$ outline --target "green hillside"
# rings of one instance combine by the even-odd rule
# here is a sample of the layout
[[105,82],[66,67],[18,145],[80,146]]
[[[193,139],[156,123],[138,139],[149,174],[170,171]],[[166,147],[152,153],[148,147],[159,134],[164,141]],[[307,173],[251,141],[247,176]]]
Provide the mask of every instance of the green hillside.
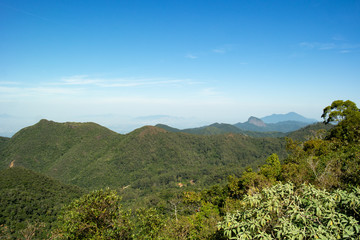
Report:
[[3,149],[6,145],[10,139],[11,138],[4,137],[0,137],[0,153],[2,148]]
[[45,228],[50,229],[51,225],[56,219],[58,213],[63,205],[69,203],[73,199],[80,196],[85,192],[76,187],[65,185],[58,181],[36,173],[30,170],[22,168],[15,167],[0,171],[0,226],[3,225],[7,226],[11,233],[15,236],[20,236],[20,230],[26,228],[29,224],[42,223],[46,224]]
[[325,124],[321,122],[319,122],[307,126],[296,131],[288,133],[287,136],[288,137],[298,141],[304,141],[308,140],[312,137],[314,137],[320,134],[324,135],[324,134],[332,128],[333,128],[333,125],[329,124]]
[[135,193],[128,198],[135,198],[147,192],[154,192],[165,187],[178,189],[179,185],[199,187],[222,182],[230,174],[240,175],[246,167],[251,166],[255,168],[263,163],[271,153],[276,152],[281,156],[285,156],[285,139],[269,138],[253,138],[239,134],[231,134],[206,136],[169,132],[160,128],[148,126],[136,130],[126,135],[118,134],[94,123],[58,123],[41,119],[39,123],[21,130],[11,138],[3,149],[1,163],[3,168],[10,166],[21,166],[65,182],[90,189],[102,188],[108,186],[118,189],[129,188],[125,191]]
[[[336,101],[324,110],[323,119],[331,123],[341,115],[341,121],[334,125],[314,124],[287,135],[287,155],[284,151],[285,138],[256,138],[241,134],[200,135],[178,132],[174,133],[158,127],[146,126],[125,135],[115,133],[94,123],[57,123],[45,120],[22,130],[10,139],[2,138],[0,154],[3,168],[0,172],[0,239],[88,239],[92,237],[99,239],[236,239],[246,236],[252,239],[276,236],[282,239],[292,238],[357,239],[360,233],[360,216],[358,210],[360,206],[360,158],[359,137],[360,111],[353,102]],[[98,189],[107,186],[112,188],[92,191],[78,199],[72,200],[91,189]],[[61,182],[71,183],[87,188],[84,191]],[[25,165],[43,174],[20,167]],[[60,181],[49,178],[44,174],[56,177]],[[71,204],[59,211],[70,200]]]
[[181,131],[183,132],[194,134],[207,135],[212,135],[230,133],[242,133],[243,131],[236,127],[230,124],[220,123],[215,123],[208,126],[197,128],[195,128],[185,129]]
[[286,136],[286,133],[278,132],[270,132],[254,131],[250,131],[242,130],[235,126],[230,124],[220,123],[215,123],[208,126],[201,127],[197,128],[193,128],[183,129],[182,130],[175,128],[162,124],[157,124],[156,127],[158,127],[170,132],[180,132],[199,135],[215,135],[233,133],[237,134],[241,134],[253,137],[263,138],[270,137],[282,137]]

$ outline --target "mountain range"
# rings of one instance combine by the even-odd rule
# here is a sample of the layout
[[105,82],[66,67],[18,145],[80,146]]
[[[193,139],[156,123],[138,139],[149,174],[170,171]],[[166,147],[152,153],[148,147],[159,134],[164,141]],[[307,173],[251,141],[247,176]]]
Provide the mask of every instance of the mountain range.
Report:
[[290,112],[286,114],[273,114],[269,116],[263,117],[260,119],[264,122],[268,124],[269,123],[276,123],[288,121],[292,121],[310,123],[310,124],[318,121],[314,119],[307,118],[297,113],[293,112]]
[[213,124],[197,128],[179,129],[175,128],[162,124],[157,124],[156,126],[164,129],[171,132],[182,132],[194,134],[207,135],[212,135],[228,133],[240,133],[255,137],[277,137],[286,136],[286,134],[290,132],[295,131],[306,126],[318,122],[314,119],[309,119],[302,116],[293,112],[285,114],[275,114],[261,118],[251,116],[246,122],[242,123],[231,124],[223,123],[213,123]]
[[[42,120],[36,124],[25,128],[16,133],[12,138],[0,138],[0,169],[6,169],[10,167],[22,167],[55,179],[67,184],[71,184],[86,189],[95,189],[107,187],[112,187],[123,192],[125,201],[134,201],[155,192],[160,195],[162,190],[177,189],[181,186],[192,187],[203,187],[223,182],[228,175],[239,175],[248,167],[255,169],[266,161],[264,160],[273,153],[277,153],[282,159],[286,156],[285,139],[281,137],[251,137],[250,134],[236,133],[209,135],[202,135],[176,132],[153,126],[145,126],[125,135],[116,133],[95,123],[79,123],[73,122],[59,123],[47,120]],[[317,123],[301,130],[297,138],[311,134],[318,129],[322,129],[326,126],[321,123]],[[216,124],[213,127],[218,129],[228,127],[229,131],[237,128],[235,126]]]

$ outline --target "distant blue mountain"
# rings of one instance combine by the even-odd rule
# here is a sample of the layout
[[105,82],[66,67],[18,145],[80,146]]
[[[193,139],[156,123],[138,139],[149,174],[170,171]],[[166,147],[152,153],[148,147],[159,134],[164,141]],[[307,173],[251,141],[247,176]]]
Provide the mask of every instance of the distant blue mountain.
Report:
[[209,125],[201,127],[195,128],[182,129],[173,128],[167,125],[161,124],[156,125],[156,126],[164,129],[171,132],[182,132],[194,134],[205,135],[213,135],[229,133],[241,133],[252,136],[264,137],[267,136],[282,136],[286,133],[292,132],[314,123],[319,122],[314,119],[309,119],[302,116],[294,112],[291,112],[286,114],[275,114],[262,118],[261,119],[253,116],[250,117],[247,122],[242,123],[240,122],[232,125],[224,123],[216,123]]
[[272,115],[261,118],[262,121],[267,124],[272,123],[276,123],[289,121],[293,121],[307,123],[313,123],[318,122],[317,120],[304,117],[301,115],[294,112],[290,112],[286,114],[272,114]]

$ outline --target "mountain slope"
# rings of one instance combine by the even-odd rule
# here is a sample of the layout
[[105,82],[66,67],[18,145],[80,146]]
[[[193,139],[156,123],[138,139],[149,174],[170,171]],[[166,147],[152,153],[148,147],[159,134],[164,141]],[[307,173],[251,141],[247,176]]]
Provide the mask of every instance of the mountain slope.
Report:
[[215,123],[208,126],[201,127],[199,128],[195,128],[185,129],[180,132],[183,132],[193,134],[208,135],[212,135],[230,133],[242,133],[242,131],[234,126],[230,124],[220,123]]
[[41,120],[40,122],[32,126],[22,129],[11,138],[3,150],[4,159],[3,164],[8,166],[11,164],[15,166],[21,166],[47,175],[59,179],[69,179],[75,177],[82,169],[86,169],[90,165],[96,165],[100,156],[105,154],[112,145],[109,143],[114,143],[115,139],[119,139],[119,135],[99,125],[92,123],[63,123],[63,124],[45,120]]
[[228,175],[233,174],[239,175],[247,166],[256,167],[264,162],[269,155],[275,152],[281,156],[285,155],[284,139],[253,138],[238,134],[204,136],[169,132],[160,128],[148,126],[136,130],[126,135],[117,134],[105,128],[93,123],[58,123],[42,120],[33,126],[21,130],[10,139],[3,150],[2,168],[7,168],[11,163],[15,166],[22,166],[58,179],[64,182],[92,189],[108,186],[118,188],[129,186],[137,191],[144,192],[160,187],[176,187],[179,182],[188,182],[192,180],[199,186],[213,184],[220,181]]
[[230,124],[220,123],[215,123],[210,125],[201,127],[195,128],[182,129],[182,130],[175,128],[162,124],[157,124],[156,127],[158,127],[170,132],[179,132],[192,134],[201,135],[214,135],[230,133],[242,133],[243,131],[236,127]]
[[304,141],[308,140],[312,137],[320,136],[323,135],[333,127],[335,127],[333,125],[329,124],[325,124],[321,122],[319,122],[307,126],[296,131],[291,132],[287,134],[287,137],[291,138],[294,140],[300,141]]
[[[69,203],[73,199],[81,196],[85,192],[76,187],[67,185],[55,180],[27,169],[14,167],[0,171],[0,226],[4,224],[9,228],[14,236],[21,237],[18,235],[20,230],[26,227],[28,221],[30,223],[41,222],[47,224],[46,228],[49,229],[51,225],[55,220],[58,213],[63,205]],[[41,238],[37,236],[41,239],[45,239],[45,235]]]

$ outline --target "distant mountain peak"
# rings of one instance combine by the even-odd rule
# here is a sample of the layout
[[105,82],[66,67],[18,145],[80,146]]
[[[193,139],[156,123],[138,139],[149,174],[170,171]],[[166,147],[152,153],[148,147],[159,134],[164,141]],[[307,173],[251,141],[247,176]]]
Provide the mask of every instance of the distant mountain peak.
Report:
[[262,121],[268,124],[269,123],[275,123],[289,121],[293,121],[309,123],[314,123],[318,121],[316,120],[307,118],[295,112],[288,112],[290,113],[282,114],[272,114],[272,115],[261,118]]
[[253,116],[251,116],[248,120],[247,122],[250,124],[252,124],[259,127],[266,127],[266,124],[260,119]]

